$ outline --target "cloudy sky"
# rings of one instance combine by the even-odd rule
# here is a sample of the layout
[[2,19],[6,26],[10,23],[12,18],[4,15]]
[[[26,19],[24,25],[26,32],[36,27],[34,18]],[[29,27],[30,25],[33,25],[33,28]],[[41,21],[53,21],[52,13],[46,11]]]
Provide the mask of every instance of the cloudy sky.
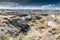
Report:
[[20,8],[27,9],[60,9],[60,0],[0,0],[0,9],[4,9],[2,8],[6,9],[4,8],[9,9],[7,8],[11,9],[9,8],[14,9],[12,8],[18,9],[22,9]]
[[0,2],[11,2],[20,3],[25,4],[23,3],[27,4],[38,3],[44,3],[48,4],[46,3],[52,4],[59,3],[60,1],[60,0],[0,0]]

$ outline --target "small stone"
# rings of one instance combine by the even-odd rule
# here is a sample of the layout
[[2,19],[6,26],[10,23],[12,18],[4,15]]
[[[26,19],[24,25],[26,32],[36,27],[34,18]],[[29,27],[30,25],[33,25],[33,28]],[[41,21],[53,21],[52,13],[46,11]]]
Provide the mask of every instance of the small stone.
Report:
[[57,22],[53,21],[48,21],[48,26],[53,27],[51,28],[55,28],[57,26]]

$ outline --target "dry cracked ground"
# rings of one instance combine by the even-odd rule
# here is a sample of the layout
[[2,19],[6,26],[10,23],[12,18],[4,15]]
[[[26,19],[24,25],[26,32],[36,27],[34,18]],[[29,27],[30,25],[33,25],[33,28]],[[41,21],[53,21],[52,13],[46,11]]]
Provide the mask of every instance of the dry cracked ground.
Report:
[[18,14],[20,15],[12,14],[14,15],[10,14],[5,14],[7,13],[3,14],[5,13],[0,13],[0,40],[60,40],[60,15],[54,14]]

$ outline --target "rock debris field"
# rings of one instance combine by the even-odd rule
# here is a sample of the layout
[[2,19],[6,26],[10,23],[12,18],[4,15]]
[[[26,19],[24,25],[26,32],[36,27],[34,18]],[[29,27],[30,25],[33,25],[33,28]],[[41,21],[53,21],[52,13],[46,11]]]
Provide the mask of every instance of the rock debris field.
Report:
[[60,15],[52,14],[18,14],[20,15],[13,14],[9,14],[5,13],[4,15],[4,13],[0,13],[0,40],[60,40]]

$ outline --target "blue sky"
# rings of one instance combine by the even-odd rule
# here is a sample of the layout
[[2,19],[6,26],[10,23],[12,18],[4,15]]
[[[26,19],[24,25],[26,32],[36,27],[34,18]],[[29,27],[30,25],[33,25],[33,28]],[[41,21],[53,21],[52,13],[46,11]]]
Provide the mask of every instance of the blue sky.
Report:
[[60,7],[60,0],[0,0],[0,9],[58,9],[59,11]]
[[23,5],[26,4],[39,4],[37,3],[42,4],[53,4],[60,3],[60,0],[0,0],[0,2],[10,2],[19,3]]

